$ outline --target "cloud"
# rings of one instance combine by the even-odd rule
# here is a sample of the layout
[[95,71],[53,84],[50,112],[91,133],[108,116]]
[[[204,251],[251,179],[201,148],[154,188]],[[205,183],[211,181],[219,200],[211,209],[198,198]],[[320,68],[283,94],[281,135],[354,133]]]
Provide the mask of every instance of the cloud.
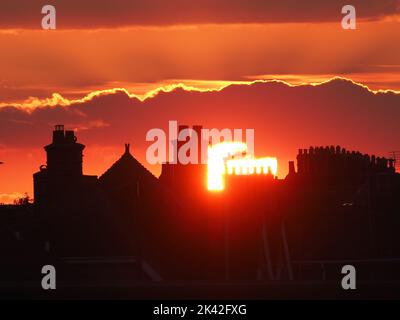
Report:
[[395,148],[400,136],[397,121],[400,117],[400,95],[390,91],[371,91],[366,87],[348,80],[337,78],[318,85],[308,85],[292,86],[280,81],[256,82],[249,84],[235,84],[216,91],[194,91],[184,87],[178,87],[173,90],[160,91],[157,95],[142,101],[123,90],[110,91],[105,94],[94,94],[73,102],[68,101],[65,105],[53,105],[26,110],[11,106],[0,108],[0,144],[7,148],[38,148],[48,141],[53,124],[64,123],[67,127],[80,130],[80,139],[89,144],[112,145],[121,144],[129,140],[143,150],[146,146],[145,135],[148,130],[155,127],[166,128],[169,120],[176,120],[190,124],[202,124],[208,127],[255,128],[261,144],[267,141],[276,147],[283,146],[288,150],[294,151],[298,146],[310,143],[343,143],[370,150],[379,150]]
[[255,128],[255,151],[258,156],[277,156],[279,163],[278,173],[282,177],[287,173],[287,161],[295,159],[297,149],[315,145],[340,145],[353,150],[387,156],[389,150],[399,150],[400,132],[398,121],[400,114],[400,95],[390,91],[371,91],[366,87],[345,79],[338,78],[316,85],[289,85],[281,81],[257,82],[250,84],[234,84],[215,91],[191,91],[186,88],[176,88],[170,92],[161,91],[156,95],[142,101],[121,90],[93,96],[89,99],[71,104],[40,107],[27,110],[12,106],[0,108],[0,160],[6,163],[0,166],[0,191],[4,193],[23,192],[27,191],[32,195],[32,175],[45,161],[45,154],[42,147],[50,142],[52,129],[55,124],[65,124],[66,128],[77,129],[78,141],[86,145],[84,163],[85,173],[101,175],[124,151],[123,143],[131,143],[133,154],[156,175],[160,173],[159,166],[150,166],[146,161],[145,152],[150,143],[145,138],[149,129],[162,128],[167,132],[168,120],[176,120],[182,124],[200,124],[207,128]]
[[[50,3],[56,7],[58,17],[57,24],[59,28],[79,29],[108,28],[132,26],[156,26],[213,23],[248,23],[293,22],[312,22],[341,21],[341,7],[349,3],[341,0],[322,1],[318,0],[246,0],[201,0],[190,1],[174,0],[169,1],[161,0],[89,0],[85,1],[71,0],[67,1],[55,0]],[[0,6],[0,28],[40,28],[41,22],[41,9],[44,1],[34,0],[2,0]],[[353,0],[352,5],[356,6],[358,18],[372,20],[394,15],[399,13],[398,0]]]
[[[0,35],[0,103],[22,102],[31,96],[42,100],[50,97],[53,105],[57,104],[60,97],[51,97],[54,92],[61,94],[63,98],[76,99],[88,93],[106,89],[123,88],[138,95],[168,84],[176,84],[186,79],[184,83],[193,86],[193,81],[203,80],[211,83],[249,80],[247,76],[267,75],[267,79],[281,75],[324,75],[338,75],[351,78],[376,88],[400,88],[398,68],[400,53],[400,42],[394,41],[400,32],[400,23],[367,22],[359,24],[356,31],[343,30],[339,23],[310,24],[216,25],[203,25],[187,30],[166,28],[138,30],[113,30],[89,31],[77,30],[46,32],[39,30],[24,30],[18,36]],[[34,104],[37,99],[31,99]]]

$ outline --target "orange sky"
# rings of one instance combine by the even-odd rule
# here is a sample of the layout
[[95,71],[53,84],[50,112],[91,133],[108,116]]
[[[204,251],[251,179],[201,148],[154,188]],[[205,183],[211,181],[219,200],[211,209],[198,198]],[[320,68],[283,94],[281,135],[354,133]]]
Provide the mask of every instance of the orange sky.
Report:
[[[295,2],[283,1],[293,5],[288,13],[280,5],[268,7],[277,14],[271,15],[261,7],[242,5],[235,1],[231,2],[232,14],[220,17],[210,13],[209,7],[187,7],[187,15],[178,15],[170,21],[164,20],[162,12],[154,12],[140,1],[143,15],[149,19],[130,23],[133,17],[121,13],[125,10],[134,12],[134,7],[124,7],[124,1],[118,1],[108,17],[100,11],[90,16],[89,8],[60,7],[58,11],[60,29],[49,31],[39,30],[35,24],[36,1],[24,3],[31,9],[23,19],[17,15],[25,14],[10,2],[8,16],[0,16],[0,107],[11,105],[39,106],[55,92],[67,99],[79,99],[94,91],[116,88],[123,88],[142,97],[151,90],[179,83],[204,90],[220,88],[230,83],[246,83],[259,79],[280,79],[292,84],[312,83],[325,81],[335,76],[342,76],[361,83],[374,90],[385,89],[400,91],[400,17],[393,1],[372,2],[370,7],[360,5],[360,19],[355,30],[342,30],[340,23],[341,15],[332,4],[312,10],[315,1],[306,1],[305,9],[293,7]],[[26,191],[32,194],[31,175],[45,159],[41,148],[48,140],[27,146],[10,145],[0,127],[0,160],[6,159],[9,166],[0,166],[0,202],[8,201],[18,193]],[[85,159],[88,173],[98,174],[115,160],[120,153],[120,145],[107,145],[99,143],[93,146]],[[83,21],[85,11],[91,24],[87,26]],[[219,10],[230,4],[222,0]],[[99,1],[98,8],[104,10],[103,1]],[[165,6],[159,1],[152,1],[160,7]],[[107,119],[101,119],[100,126],[107,123]],[[46,125],[54,124],[49,119]],[[253,0],[248,2],[254,4],[259,2]],[[205,1],[210,7],[213,2]],[[15,19],[8,18],[15,13]],[[387,7],[379,7],[385,2]],[[95,126],[93,121],[88,126]]]
[[400,89],[399,70],[400,44],[397,40],[400,29],[400,22],[375,21],[359,23],[357,30],[342,30],[340,23],[294,24],[209,25],[168,27],[152,27],[94,30],[63,30],[57,31],[27,30],[0,32],[1,51],[0,56],[0,103],[22,101],[32,96],[42,98],[49,97],[55,91],[66,97],[79,97],[95,90],[118,87],[123,87],[134,93],[143,93],[158,86],[187,79],[198,80],[215,80],[234,81],[261,78],[279,78],[291,82],[295,74],[295,82],[325,80],[334,75],[345,76],[366,84],[375,89]]

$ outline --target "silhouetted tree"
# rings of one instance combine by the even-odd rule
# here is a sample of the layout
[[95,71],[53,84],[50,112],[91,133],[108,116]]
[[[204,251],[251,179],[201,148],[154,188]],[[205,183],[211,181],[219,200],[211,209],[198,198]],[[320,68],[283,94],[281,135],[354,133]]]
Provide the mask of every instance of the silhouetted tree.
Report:
[[22,206],[27,205],[33,202],[33,198],[32,200],[26,192],[23,197],[19,198],[14,200],[14,204],[17,205],[18,205]]

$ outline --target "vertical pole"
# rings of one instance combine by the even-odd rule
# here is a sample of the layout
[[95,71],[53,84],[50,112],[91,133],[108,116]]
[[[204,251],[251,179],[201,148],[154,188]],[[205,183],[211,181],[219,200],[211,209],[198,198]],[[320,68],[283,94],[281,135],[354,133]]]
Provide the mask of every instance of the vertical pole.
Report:
[[290,259],[290,255],[288,246],[285,228],[284,221],[282,221],[281,226],[282,235],[283,243],[284,254],[286,265],[288,272],[289,280],[293,281],[293,273]]
[[266,219],[264,214],[263,218],[262,233],[263,244],[264,252],[264,256],[267,268],[269,280],[274,280],[274,277],[272,268],[271,257],[269,247],[267,231],[266,224]]

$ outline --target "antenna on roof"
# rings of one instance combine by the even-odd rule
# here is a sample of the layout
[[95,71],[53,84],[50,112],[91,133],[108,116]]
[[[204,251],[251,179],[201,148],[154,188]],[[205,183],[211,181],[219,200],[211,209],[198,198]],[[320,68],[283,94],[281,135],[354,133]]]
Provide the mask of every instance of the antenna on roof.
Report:
[[125,153],[130,153],[130,144],[126,143],[125,146]]

